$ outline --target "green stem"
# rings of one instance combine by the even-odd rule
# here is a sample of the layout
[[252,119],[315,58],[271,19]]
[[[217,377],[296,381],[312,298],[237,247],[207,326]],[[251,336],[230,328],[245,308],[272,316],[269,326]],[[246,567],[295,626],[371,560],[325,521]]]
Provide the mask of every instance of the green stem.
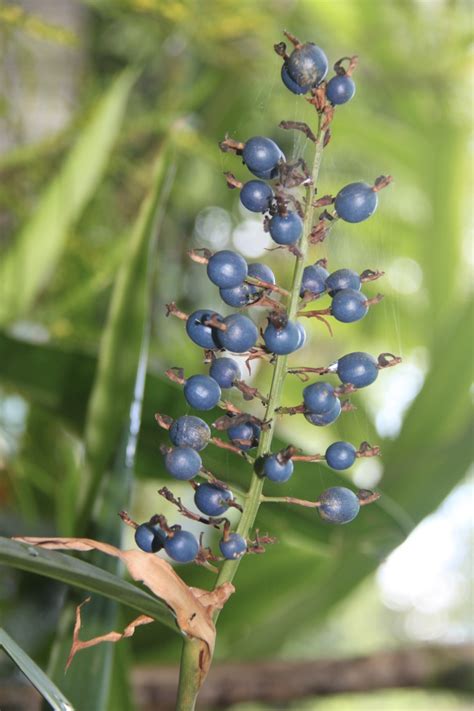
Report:
[[194,711],[197,698],[202,681],[201,674],[199,668],[199,657],[201,650],[201,644],[186,637],[183,641],[180,669],[178,693],[176,707],[176,711]]

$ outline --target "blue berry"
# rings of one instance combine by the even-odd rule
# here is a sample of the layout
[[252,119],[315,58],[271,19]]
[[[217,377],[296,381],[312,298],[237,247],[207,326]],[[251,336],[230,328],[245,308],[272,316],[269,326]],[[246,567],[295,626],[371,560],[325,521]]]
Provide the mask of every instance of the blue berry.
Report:
[[204,449],[207,445],[211,436],[210,430],[207,424],[201,419],[195,416],[189,415],[185,415],[176,419],[171,426],[169,432],[170,439],[175,446],[180,447],[190,447],[198,451]]
[[337,75],[330,79],[326,87],[326,98],[334,105],[339,105],[344,104],[350,100],[354,95],[356,89],[355,84],[351,77],[344,74],[342,75]]
[[221,398],[221,390],[217,382],[210,376],[198,374],[194,375],[187,379],[184,388],[184,395],[187,402],[191,407],[200,410],[211,410],[216,406]]
[[344,289],[336,292],[333,298],[331,309],[331,313],[339,322],[349,323],[361,320],[368,312],[367,298],[362,292],[351,289]]
[[266,137],[257,136],[248,140],[245,145],[242,154],[243,161],[251,172],[258,177],[264,179],[271,179],[276,177],[278,173],[278,163],[285,160],[283,153],[275,142]]
[[140,549],[148,553],[155,553],[162,549],[166,540],[166,535],[159,526],[151,524],[147,522],[138,526],[135,530],[135,542]]
[[230,533],[227,540],[222,539],[219,544],[220,550],[224,558],[232,560],[242,557],[247,550],[247,543],[243,537],[236,533]]
[[326,75],[328,70],[328,61],[324,52],[313,43],[307,43],[299,47],[295,48],[286,63],[288,73],[293,81],[300,87],[312,87],[320,83]]
[[358,388],[366,387],[375,381],[378,375],[378,365],[376,359],[369,354],[362,352],[354,352],[344,356],[337,361],[337,373],[342,383],[349,383]]
[[260,434],[260,428],[255,423],[245,422],[244,423],[236,424],[228,428],[227,433],[230,440],[235,446],[244,451],[245,451],[257,446]]
[[194,500],[196,507],[203,513],[211,517],[219,516],[226,512],[229,506],[227,502],[232,501],[233,496],[231,491],[220,486],[203,482],[195,491]]
[[250,287],[247,283],[242,283],[235,287],[222,289],[219,289],[219,293],[223,301],[227,304],[235,308],[245,307],[251,300],[252,296]]
[[356,453],[357,451],[354,446],[350,443],[342,441],[337,441],[329,446],[326,451],[325,456],[327,464],[332,468],[336,470],[343,470],[349,468],[354,462],[356,458]]
[[301,341],[301,332],[295,323],[289,321],[283,328],[277,328],[271,323],[268,324],[264,332],[263,336],[266,348],[273,353],[280,355],[290,354],[299,348]]
[[302,87],[297,84],[291,77],[288,72],[286,61],[282,66],[281,73],[281,77],[284,84],[292,93],[299,95],[306,94],[309,90],[309,86]]
[[296,243],[300,239],[303,228],[303,224],[301,219],[297,213],[293,212],[289,212],[283,216],[277,214],[272,217],[269,223],[269,229],[271,237],[277,244],[284,245],[288,245]]
[[258,180],[252,180],[245,183],[241,189],[240,198],[242,205],[252,212],[262,213],[268,210],[274,196],[273,191],[269,185],[262,181]]
[[207,273],[210,280],[216,285],[221,288],[232,288],[241,284],[247,276],[247,264],[244,258],[240,255],[230,250],[221,250],[210,257],[207,266]]
[[340,190],[335,199],[335,208],[338,215],[341,219],[351,223],[357,223],[366,219],[372,215],[376,209],[378,202],[377,194],[371,186],[363,182],[357,182],[349,184]]
[[330,296],[334,296],[337,291],[344,289],[360,290],[361,286],[361,280],[359,275],[355,271],[345,268],[334,271],[326,278],[326,287]]
[[180,530],[175,532],[172,536],[167,538],[164,548],[169,557],[178,562],[183,563],[192,562],[197,556],[199,549],[199,543],[193,534],[187,531]]
[[306,409],[312,413],[320,415],[328,412],[334,408],[338,399],[334,392],[334,388],[330,383],[322,382],[317,382],[305,387],[303,391],[303,399]]
[[329,275],[328,271],[323,267],[317,264],[305,267],[302,278],[302,282],[300,291],[300,295],[303,296],[305,292],[310,292],[314,294],[322,294],[326,289],[326,281]]
[[343,487],[331,487],[322,493],[319,499],[320,505],[318,509],[321,518],[329,522],[337,524],[344,524],[350,522],[358,515],[360,508],[360,503],[358,498],[354,492],[347,488]]
[[222,317],[214,311],[201,309],[192,313],[188,318],[186,322],[186,332],[192,341],[203,348],[208,349],[215,349],[217,345],[215,338],[215,329],[205,324],[212,316],[216,316],[221,321]]
[[341,412],[341,406],[340,402],[337,397],[332,408],[326,412],[321,414],[307,413],[305,417],[307,421],[316,426],[325,426],[330,424],[334,422],[339,416]]
[[[256,278],[271,284],[275,284],[276,282],[275,277],[272,270],[267,265],[260,263],[253,263],[248,265],[248,276],[251,277]],[[253,295],[261,291],[261,287],[254,285],[249,285],[250,293]]]
[[167,471],[175,478],[179,480],[191,480],[200,470],[202,465],[202,461],[200,456],[196,450],[190,447],[176,447],[168,452],[165,457],[165,466]]
[[300,349],[305,345],[307,337],[306,331],[301,323],[297,321],[295,324],[299,332],[300,336],[297,346],[295,350],[299,350]]
[[235,380],[240,378],[241,374],[239,364],[233,359],[226,357],[213,360],[213,361],[210,367],[209,375],[216,381],[221,388],[226,389],[231,388]]
[[244,353],[254,346],[258,338],[258,330],[254,323],[247,316],[240,314],[232,314],[224,318],[223,322],[227,327],[226,331],[220,330],[216,331],[216,339],[221,347],[235,353]]
[[292,475],[294,468],[293,461],[290,459],[284,462],[280,462],[277,455],[269,455],[264,458],[263,467],[263,473],[270,481],[282,483],[288,481]]

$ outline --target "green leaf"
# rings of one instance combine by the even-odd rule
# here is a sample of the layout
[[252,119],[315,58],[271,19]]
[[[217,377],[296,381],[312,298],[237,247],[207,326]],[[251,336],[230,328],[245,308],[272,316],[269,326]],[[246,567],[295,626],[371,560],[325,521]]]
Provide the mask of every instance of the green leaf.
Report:
[[37,690],[50,705],[54,711],[73,711],[73,707],[58,688],[48,677],[42,670],[6,632],[0,627],[0,645]]
[[98,567],[74,557],[55,551],[45,550],[2,537],[0,541],[0,563],[16,568],[45,576],[92,593],[96,593],[132,608],[142,614],[146,614],[179,633],[174,617],[167,605],[138,587]]
[[134,72],[126,71],[117,78],[105,96],[99,103],[93,115],[83,130],[56,177],[52,180],[39,200],[30,221],[24,226],[11,248],[4,256],[0,264],[1,297],[0,302],[0,323],[6,324],[25,314],[31,307],[55,267],[63,249],[70,229],[80,216],[101,180],[122,122],[130,90],[136,76]]

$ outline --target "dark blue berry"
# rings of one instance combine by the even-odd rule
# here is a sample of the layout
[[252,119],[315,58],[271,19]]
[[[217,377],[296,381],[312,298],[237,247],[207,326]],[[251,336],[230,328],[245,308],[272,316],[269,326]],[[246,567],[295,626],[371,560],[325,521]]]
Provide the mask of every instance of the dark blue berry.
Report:
[[233,425],[227,429],[227,434],[230,440],[235,446],[244,451],[252,448],[258,445],[258,442],[260,434],[260,428],[256,424],[248,422]]
[[361,280],[359,275],[355,271],[345,268],[334,271],[326,278],[326,287],[330,296],[334,296],[337,291],[344,289],[360,290],[361,286]]
[[299,95],[306,94],[309,90],[310,86],[306,86],[302,87],[297,84],[291,77],[288,72],[287,68],[286,63],[283,63],[281,71],[281,77],[284,84],[292,93]]
[[235,308],[239,308],[247,305],[252,299],[252,295],[250,285],[243,283],[235,287],[223,289],[219,289],[219,293],[223,301],[227,304]]
[[320,505],[318,509],[321,518],[329,522],[337,524],[344,524],[350,522],[358,515],[360,508],[360,503],[358,498],[354,492],[344,487],[331,487],[322,493],[319,499]]
[[221,250],[210,257],[207,266],[207,273],[210,280],[220,288],[232,288],[241,284],[247,276],[247,264],[244,258],[240,255],[230,250]]
[[328,61],[324,52],[313,43],[307,43],[299,47],[295,48],[286,63],[288,73],[293,81],[300,87],[311,87],[320,83],[326,75],[328,70]]
[[280,355],[285,355],[293,352],[298,349],[301,343],[301,331],[295,323],[289,321],[283,328],[277,328],[271,323],[268,324],[264,332],[263,336],[266,348],[273,353]]
[[335,208],[338,215],[341,219],[351,223],[358,223],[370,217],[376,209],[378,201],[377,193],[373,189],[373,187],[363,182],[356,182],[348,185],[341,189],[337,195],[335,201]]
[[264,179],[271,179],[277,176],[279,162],[285,160],[283,153],[275,142],[266,137],[257,136],[248,140],[245,145],[242,154],[243,161],[251,172],[258,177]]
[[277,214],[272,217],[269,223],[269,229],[271,237],[277,244],[284,245],[288,245],[296,243],[300,239],[303,228],[303,224],[301,219],[297,213],[293,212],[289,212],[283,216]]
[[219,516],[226,512],[229,506],[228,502],[233,500],[233,496],[231,491],[220,486],[203,482],[195,491],[194,500],[196,507],[203,513],[211,517]]
[[240,196],[240,200],[243,206],[249,210],[258,213],[267,211],[274,196],[273,191],[269,185],[259,180],[252,180],[245,183],[241,189]]
[[303,326],[300,322],[296,321],[295,324],[299,332],[300,336],[296,349],[297,350],[301,349],[305,344],[306,343],[307,335],[305,330]]
[[326,451],[325,456],[327,464],[332,468],[336,470],[343,470],[349,468],[354,462],[356,458],[356,453],[357,451],[351,443],[342,441],[337,441],[329,446]]
[[191,407],[200,410],[210,410],[214,408],[221,398],[221,390],[217,382],[210,376],[198,374],[190,377],[186,382],[184,386],[184,395],[187,402]]
[[247,550],[247,543],[243,537],[236,533],[230,533],[227,540],[222,539],[219,544],[220,550],[225,559],[239,559]]
[[165,457],[165,466],[168,472],[175,478],[181,480],[190,480],[200,471],[202,464],[201,458],[197,451],[190,447],[176,447],[168,452]]
[[220,315],[213,311],[200,309],[192,313],[188,318],[186,322],[186,332],[193,342],[205,349],[215,349],[217,345],[215,338],[215,329],[205,324],[208,321],[214,316],[221,320],[223,319]]
[[330,424],[334,422],[339,416],[341,412],[341,406],[340,402],[337,397],[332,408],[328,411],[324,413],[320,414],[308,413],[304,415],[307,421],[316,426],[325,426]]
[[334,105],[339,105],[344,104],[350,100],[354,95],[356,89],[355,84],[351,77],[344,74],[342,75],[337,75],[330,79],[326,87],[326,98]]
[[254,346],[258,338],[258,330],[254,323],[247,316],[240,314],[232,314],[224,318],[223,322],[227,327],[225,331],[221,330],[216,330],[216,339],[221,347],[235,353],[244,353]]
[[333,298],[331,309],[331,313],[339,322],[349,323],[361,320],[368,312],[367,298],[362,292],[351,289],[344,289],[336,292]]
[[169,557],[178,562],[183,563],[192,562],[197,556],[199,549],[199,543],[192,533],[181,530],[174,532],[173,537],[168,537],[164,546],[165,551]]
[[[248,276],[251,277],[256,278],[271,284],[275,284],[276,282],[275,277],[272,270],[267,265],[260,263],[253,263],[248,265]],[[254,285],[249,285],[250,292],[252,295],[256,294],[261,291],[261,287]]]
[[378,367],[376,359],[369,354],[362,352],[354,352],[344,356],[337,361],[337,373],[340,379],[344,384],[349,383],[358,388],[366,387],[375,381],[378,375]]
[[201,419],[195,416],[189,415],[185,415],[176,419],[171,426],[169,432],[170,439],[175,446],[180,447],[190,447],[198,451],[204,449],[207,445],[211,436],[210,430],[207,424]]
[[241,374],[240,368],[238,363],[232,359],[227,357],[221,357],[223,358],[216,359],[211,363],[209,374],[218,384],[221,388],[226,389],[231,388],[235,380],[240,378]]
[[300,295],[303,296],[305,292],[310,292],[314,294],[322,294],[326,289],[326,280],[329,275],[328,271],[320,265],[316,264],[305,267],[302,278],[302,282],[300,291]]
[[269,455],[264,458],[263,467],[263,473],[271,481],[282,483],[288,481],[293,474],[294,466],[291,459],[283,462],[279,462],[278,455]]
[[148,553],[153,553],[157,552],[163,548],[166,538],[166,534],[157,525],[153,525],[147,522],[138,526],[135,530],[135,542],[140,549]]
[[334,408],[338,399],[334,392],[334,388],[330,383],[322,382],[318,382],[307,386],[303,390],[303,398],[306,409],[315,414],[323,414],[328,412]]

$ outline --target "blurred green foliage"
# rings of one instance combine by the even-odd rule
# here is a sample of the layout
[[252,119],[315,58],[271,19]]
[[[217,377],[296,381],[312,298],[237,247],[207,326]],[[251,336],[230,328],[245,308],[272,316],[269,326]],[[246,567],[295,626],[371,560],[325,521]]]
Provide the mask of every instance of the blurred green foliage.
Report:
[[[382,269],[388,274],[377,286],[387,297],[364,321],[348,326],[336,324],[332,340],[318,321],[310,327],[310,345],[293,359],[300,364],[325,365],[347,351],[395,352],[408,364],[381,374],[374,388],[352,398],[358,409],[322,433],[295,419],[279,424],[278,436],[312,452],[324,450],[331,439],[380,443],[383,453],[382,499],[347,530],[324,528],[311,511],[269,506],[261,511],[259,526],[278,536],[280,543],[262,556],[249,557],[239,569],[238,591],[219,619],[218,656],[247,658],[276,654],[287,639],[314,628],[463,478],[471,457],[468,388],[472,356],[465,219],[469,192],[467,51],[470,41],[469,4],[461,2],[314,0],[207,0],[89,0],[80,5],[83,27],[66,47],[80,56],[77,107],[64,129],[31,145],[22,142],[21,107],[4,81],[0,93],[2,124],[16,128],[17,142],[0,157],[0,273],[10,272],[0,285],[2,331],[0,335],[1,523],[4,534],[73,534],[77,497],[85,494],[83,447],[85,431],[90,443],[101,427],[88,417],[100,343],[118,270],[129,257],[131,225],[149,188],[158,147],[168,140],[176,175],[162,223],[154,289],[151,349],[133,493],[133,516],[146,519],[158,508],[169,514],[155,493],[165,478],[158,446],[166,438],[155,430],[154,411],[175,415],[186,411],[177,389],[162,378],[164,368],[181,364],[189,375],[202,369],[200,350],[185,343],[182,324],[164,318],[164,303],[175,299],[185,311],[196,305],[223,308],[200,266],[190,263],[185,252],[192,246],[227,244],[245,219],[234,191],[228,191],[221,173],[229,169],[242,179],[246,173],[233,157],[218,152],[217,143],[226,133],[243,140],[259,133],[273,136],[291,158],[305,153],[304,139],[276,128],[281,119],[315,122],[312,107],[285,90],[279,78],[280,61],[271,48],[285,29],[323,46],[332,63],[342,56],[358,53],[357,94],[349,106],[338,108],[323,162],[320,195],[336,191],[345,183],[391,173],[396,182],[382,194],[378,214],[360,226],[338,224],[328,240],[312,252],[314,259],[326,257],[331,268]],[[27,74],[24,92],[42,88],[27,38],[32,22],[10,20],[3,4],[0,38],[9,61]],[[36,577],[33,598],[24,578],[8,572],[10,591],[0,604],[12,613],[22,609],[31,622],[52,586]],[[180,639],[166,629],[142,629],[133,641],[136,660],[175,660]],[[319,465],[299,467],[284,493],[309,498],[335,482],[348,480]],[[122,303],[120,336],[107,356],[109,365],[124,363],[124,349],[138,353],[142,335]],[[246,485],[249,469],[226,453],[207,450],[204,463],[220,477]],[[24,631],[24,643],[43,660],[48,652],[56,619],[54,614],[33,641]],[[126,386],[118,379],[116,423],[127,419],[127,388],[136,371],[130,369]],[[51,197],[73,166],[71,189],[62,193],[59,214],[46,210]],[[290,266],[277,254],[266,255],[282,284],[289,278]],[[204,587],[214,584],[207,571],[185,568],[184,579]],[[301,385],[295,378],[285,389],[286,404],[299,402]],[[93,122],[114,95],[107,123],[91,135]],[[109,450],[97,469],[98,478],[113,458]],[[264,389],[269,375],[258,371],[256,382]],[[47,31],[40,36],[46,45],[59,39]],[[32,267],[24,271],[21,249]],[[136,289],[143,290],[142,277],[137,273]]]

